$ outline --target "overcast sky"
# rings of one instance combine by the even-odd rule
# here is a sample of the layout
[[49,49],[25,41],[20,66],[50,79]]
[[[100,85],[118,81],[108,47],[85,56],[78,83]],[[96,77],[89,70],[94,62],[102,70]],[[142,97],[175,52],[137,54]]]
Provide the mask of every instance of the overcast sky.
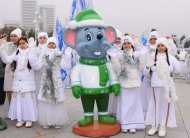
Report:
[[[179,35],[186,34],[190,36],[190,0],[93,0],[96,11],[102,16],[106,23],[110,24],[115,27],[121,30],[122,33],[127,32],[139,35],[141,34],[143,30],[154,27],[158,30],[161,35],[167,35],[173,33]],[[0,27],[5,20],[13,20],[20,21],[20,0],[0,0],[1,4],[0,13],[1,13],[0,18]],[[69,16],[71,8],[72,0],[38,0],[40,4],[51,4],[55,5],[56,9],[56,16],[64,23],[67,17]]]

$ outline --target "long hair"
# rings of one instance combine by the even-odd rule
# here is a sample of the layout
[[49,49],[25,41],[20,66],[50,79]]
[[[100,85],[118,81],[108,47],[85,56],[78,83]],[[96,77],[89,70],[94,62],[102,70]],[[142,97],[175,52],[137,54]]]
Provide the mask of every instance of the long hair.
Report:
[[[166,48],[165,54],[166,52],[166,60],[169,66],[170,66],[169,57],[168,53],[168,49]],[[158,49],[156,49],[154,61],[155,62],[154,66],[156,66],[157,57],[158,51]]]
[[[167,47],[165,52],[166,54],[166,60],[169,66],[170,66],[169,58],[168,51],[168,50]],[[157,47],[156,49],[154,61],[155,62],[154,66],[156,66],[157,59],[158,49]],[[150,68],[150,76],[152,74],[152,70]]]
[[[14,62],[10,64],[12,65],[10,65],[13,72],[15,71],[17,65],[17,61],[12,61]],[[27,38],[23,36],[19,39],[19,43],[22,39],[23,40],[27,43],[28,43]],[[32,68],[28,60],[27,67],[30,71]],[[16,55],[20,54],[19,53],[19,50],[17,50]]]

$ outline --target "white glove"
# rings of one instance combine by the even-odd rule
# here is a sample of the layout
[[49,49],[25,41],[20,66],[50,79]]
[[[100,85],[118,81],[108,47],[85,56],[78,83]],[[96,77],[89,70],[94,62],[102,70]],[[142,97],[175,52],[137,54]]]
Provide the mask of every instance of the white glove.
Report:
[[177,54],[179,58],[181,61],[185,61],[185,58],[187,54],[187,50],[186,52],[183,48],[182,51],[181,49],[179,54]]
[[107,52],[108,55],[112,57],[117,57],[117,51],[114,49],[108,49]]
[[33,52],[29,52],[28,55],[28,60],[29,60],[31,64],[36,64],[34,63],[38,61],[37,55]]
[[152,69],[151,70],[154,72],[158,69],[156,68],[158,67],[154,66],[150,68]]

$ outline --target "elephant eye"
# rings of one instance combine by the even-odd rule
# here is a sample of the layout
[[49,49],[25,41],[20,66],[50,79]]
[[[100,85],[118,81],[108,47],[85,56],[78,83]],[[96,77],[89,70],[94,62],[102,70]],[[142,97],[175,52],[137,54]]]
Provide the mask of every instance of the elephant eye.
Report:
[[91,33],[86,33],[86,37],[87,41],[91,41],[92,40],[92,36]]

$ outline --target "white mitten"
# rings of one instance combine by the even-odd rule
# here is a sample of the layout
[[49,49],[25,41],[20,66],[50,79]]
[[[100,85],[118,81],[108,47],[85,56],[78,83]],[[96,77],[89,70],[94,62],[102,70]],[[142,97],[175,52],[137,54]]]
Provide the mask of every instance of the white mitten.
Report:
[[112,57],[116,57],[117,55],[117,51],[114,49],[108,49],[107,52],[108,55]]
[[29,60],[31,64],[36,64],[34,63],[38,61],[38,59],[36,54],[33,53],[35,52],[29,52],[28,55],[28,60]]
[[181,49],[179,54],[177,54],[181,61],[185,61],[185,58],[187,54],[187,53],[188,52],[183,49]]

